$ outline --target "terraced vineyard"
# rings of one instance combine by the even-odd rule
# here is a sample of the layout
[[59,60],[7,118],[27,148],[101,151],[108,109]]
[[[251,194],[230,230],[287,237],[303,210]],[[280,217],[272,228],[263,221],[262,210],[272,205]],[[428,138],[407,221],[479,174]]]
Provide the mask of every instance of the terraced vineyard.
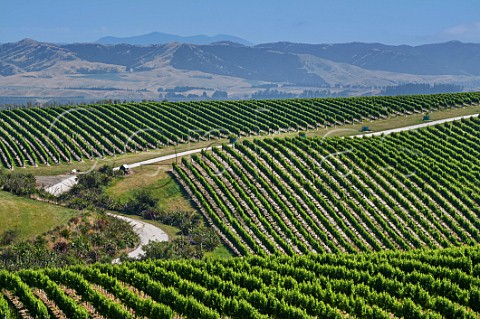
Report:
[[149,102],[71,107],[34,108],[0,111],[0,164],[7,168],[22,167],[27,165],[52,164],[108,156],[141,150],[154,149],[165,146],[226,136],[231,133],[240,135],[263,134],[274,131],[306,130],[339,124],[345,124],[386,117],[392,114],[401,114],[434,110],[480,103],[480,93],[460,93],[456,94],[422,95],[417,96],[320,99],[269,100],[263,101],[210,101],[206,102],[164,103]]
[[291,319],[304,318],[475,318],[480,318],[480,246],[438,250],[417,250],[406,252],[390,252],[359,254],[325,254],[289,257],[285,256],[263,257],[256,256],[219,260],[148,261],[114,265],[77,266],[65,269],[26,270],[15,273],[0,271],[0,316],[10,318],[14,313],[25,318],[192,318],[287,318]]
[[208,221],[234,253],[241,256],[253,253],[260,255],[335,252],[379,251],[387,249],[398,250],[426,247],[435,248],[478,243],[480,238],[480,117],[378,137],[321,139],[317,138],[269,139],[246,141],[193,156],[189,159],[183,158],[181,165],[175,166],[175,174]]

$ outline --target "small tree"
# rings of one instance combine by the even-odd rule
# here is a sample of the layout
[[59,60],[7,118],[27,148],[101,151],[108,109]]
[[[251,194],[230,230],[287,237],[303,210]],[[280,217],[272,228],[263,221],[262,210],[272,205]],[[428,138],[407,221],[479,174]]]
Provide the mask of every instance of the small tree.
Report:
[[0,175],[0,188],[3,188],[3,190],[8,191],[17,195],[22,196],[30,196],[36,192],[36,182],[35,177],[32,173],[10,172],[4,173],[1,170]]
[[151,193],[149,190],[141,189],[134,194],[134,198],[127,203],[124,208],[124,212],[128,214],[132,214],[137,215],[151,219],[153,219],[157,214],[156,210],[157,200]]

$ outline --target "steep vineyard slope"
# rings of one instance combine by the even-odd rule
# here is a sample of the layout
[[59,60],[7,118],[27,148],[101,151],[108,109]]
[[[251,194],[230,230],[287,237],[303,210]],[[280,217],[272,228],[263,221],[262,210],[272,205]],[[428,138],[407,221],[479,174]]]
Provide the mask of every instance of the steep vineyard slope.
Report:
[[175,174],[206,219],[234,252],[240,256],[252,253],[263,255],[282,253],[287,254],[318,252],[344,252],[394,250],[426,247],[435,248],[478,243],[480,236],[480,118],[476,117],[416,130],[375,137],[322,139],[316,138],[281,138],[249,141],[219,148],[182,160],[182,164],[175,166]]

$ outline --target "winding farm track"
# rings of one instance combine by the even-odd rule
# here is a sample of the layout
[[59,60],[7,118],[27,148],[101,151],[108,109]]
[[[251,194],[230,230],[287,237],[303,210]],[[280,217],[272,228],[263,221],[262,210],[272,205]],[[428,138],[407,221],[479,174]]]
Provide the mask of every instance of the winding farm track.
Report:
[[[142,166],[156,163],[161,162],[172,159],[179,158],[189,155],[201,152],[203,150],[211,150],[211,147],[207,147],[205,148],[200,148],[173,154],[163,156],[140,162],[129,164],[127,165],[131,168],[134,168]],[[120,167],[117,167],[112,170],[119,170]]]
[[[164,231],[157,227],[149,223],[116,214],[108,213],[108,215],[112,216],[119,219],[129,222],[133,226],[133,230],[138,234],[140,238],[140,242],[136,249],[129,253],[128,257],[132,258],[137,259],[144,253],[143,246],[147,244],[151,241],[156,241],[160,242],[169,240],[168,235]],[[112,263],[119,263],[119,259],[115,259]]]
[[[144,253],[142,246],[146,244],[150,241],[168,241],[168,237],[164,231],[157,227],[145,222],[114,214],[109,214],[115,217],[127,221],[131,223],[135,232],[139,235],[141,241],[138,247],[127,255],[133,258],[138,258]],[[472,114],[474,115],[469,115],[433,121],[389,130],[350,136],[352,138],[356,137],[388,135],[392,133],[405,131],[422,128],[430,126],[479,116],[479,114]],[[194,154],[199,153],[203,150],[211,150],[211,146],[204,148],[200,148],[174,154],[167,155],[140,162],[129,164],[129,168],[134,168],[157,163]],[[67,191],[76,184],[75,176],[70,176],[62,181],[47,188],[46,191],[56,196],[57,196]],[[118,170],[119,166],[113,169]],[[118,263],[118,259],[113,262]]]

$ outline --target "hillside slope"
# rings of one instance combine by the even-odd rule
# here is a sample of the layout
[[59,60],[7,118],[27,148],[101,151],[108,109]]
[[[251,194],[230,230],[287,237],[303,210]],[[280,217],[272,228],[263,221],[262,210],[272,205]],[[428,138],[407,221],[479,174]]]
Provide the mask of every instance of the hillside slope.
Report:
[[316,44],[304,44],[284,42],[257,45],[258,48],[268,49],[286,53],[307,54],[337,62],[350,64],[370,70],[377,70],[422,75],[439,75],[443,74],[460,75],[480,75],[480,45],[475,43],[463,43],[455,41],[445,43],[431,44],[416,46],[401,45],[397,46],[374,43]]
[[176,175],[207,220],[237,255],[253,253],[263,255],[282,253],[290,255],[313,252],[349,252],[394,249],[405,250],[424,247],[436,248],[477,243],[480,237],[480,186],[480,155],[479,142],[480,118],[473,118],[389,135],[351,139],[336,138],[330,139],[306,138],[283,139],[279,138],[248,141],[192,156],[192,160],[182,159],[182,165],[175,166]]

